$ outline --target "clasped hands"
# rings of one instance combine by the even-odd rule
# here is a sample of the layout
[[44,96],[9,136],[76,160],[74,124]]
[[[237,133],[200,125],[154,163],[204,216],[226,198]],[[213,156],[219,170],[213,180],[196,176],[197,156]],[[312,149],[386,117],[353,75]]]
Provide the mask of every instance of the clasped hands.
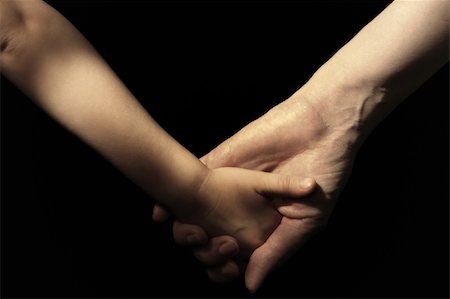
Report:
[[[325,226],[333,208],[339,193],[343,187],[350,170],[355,151],[353,145],[353,136],[339,126],[339,121],[324,118],[320,109],[320,97],[313,98],[306,85],[290,98],[273,108],[260,118],[252,122],[201,159],[209,168],[230,167],[238,167],[306,178],[303,193],[298,193],[298,197],[276,198],[271,201],[275,214],[265,212],[266,217],[255,212],[248,213],[246,217],[256,217],[260,224],[253,231],[254,235],[238,236],[239,232],[235,235],[218,236],[210,238],[202,227],[174,220],[173,231],[176,242],[182,245],[192,246],[195,257],[206,265],[210,279],[217,282],[225,282],[236,278],[244,270],[246,287],[252,292],[258,289],[268,274],[281,264],[307,241],[309,237]],[[156,205],[153,212],[153,219],[160,222],[168,219],[169,214],[162,206]],[[226,211],[220,211],[221,216],[243,221],[244,213],[241,218],[226,215]],[[288,191],[291,186],[284,186]]]
[[[194,246],[194,255],[206,265],[210,278],[215,281],[226,281],[234,278],[245,268],[245,284],[250,291],[256,291],[269,273],[302,246],[310,236],[325,226],[339,195],[349,175],[357,149],[373,128],[397,105],[448,61],[448,3],[444,1],[395,1],[363,29],[316,72],[304,86],[288,99],[245,127],[201,159],[204,165],[157,124],[96,51],[68,21],[43,1],[0,1],[2,17],[6,20],[0,33],[2,73],[29,96],[36,104],[101,154],[151,196],[163,203],[180,220],[174,222],[174,236],[177,243]],[[164,221],[169,217],[163,206],[155,206],[153,220]]]

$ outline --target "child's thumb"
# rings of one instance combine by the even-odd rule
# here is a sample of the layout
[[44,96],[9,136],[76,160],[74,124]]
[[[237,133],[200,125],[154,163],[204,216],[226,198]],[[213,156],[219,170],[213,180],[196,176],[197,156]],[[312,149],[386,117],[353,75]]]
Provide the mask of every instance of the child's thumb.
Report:
[[258,193],[266,197],[272,197],[295,198],[304,197],[312,192],[316,186],[316,181],[312,178],[303,178],[295,176],[289,176],[269,173],[265,173],[264,178],[260,181],[261,183]]

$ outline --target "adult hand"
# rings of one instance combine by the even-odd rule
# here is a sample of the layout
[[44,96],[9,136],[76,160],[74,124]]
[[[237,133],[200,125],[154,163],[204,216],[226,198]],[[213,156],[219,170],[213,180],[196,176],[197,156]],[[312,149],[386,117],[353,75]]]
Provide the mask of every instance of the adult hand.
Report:
[[[283,216],[281,223],[263,245],[253,252],[246,270],[246,285],[251,290],[256,290],[268,273],[305,242],[312,234],[325,225],[338,196],[346,181],[358,146],[371,130],[403,100],[444,64],[448,61],[449,14],[447,1],[394,1],[317,71],[306,85],[288,100],[279,105],[223,143],[202,159],[210,167],[235,166],[303,176],[314,177],[319,187],[311,196],[297,202],[279,199],[277,203],[278,209]],[[219,261],[224,258],[211,245],[201,260]],[[220,276],[220,267],[215,267],[213,274]],[[160,209],[155,211],[155,219],[161,218]],[[218,239],[213,239],[210,244],[218,243]]]
[[[340,192],[349,174],[355,151],[352,135],[347,135],[346,131],[337,126],[332,126],[333,121],[324,120],[315,101],[311,100],[312,95],[308,94],[307,88],[303,88],[294,95],[245,127],[201,159],[210,168],[232,166],[314,178],[319,186],[311,195],[300,200],[292,200],[280,198],[275,200],[276,207],[283,216],[280,224],[261,247],[256,249],[251,256],[246,269],[245,278],[247,288],[251,291],[256,291],[267,275],[306,242],[309,237],[325,226]],[[219,248],[225,245],[236,248],[236,242],[228,237],[216,237],[205,245],[194,248],[194,253],[203,263],[214,266],[208,269],[209,276],[215,281],[224,281],[235,277],[238,273],[238,266],[231,261],[232,254],[222,254]],[[197,244],[206,243],[205,233],[199,232],[200,228],[189,225],[184,226],[178,222],[174,224],[174,234],[178,242],[184,244],[194,244],[185,240],[186,231],[203,237],[197,238]],[[156,219],[164,218],[161,208],[155,208],[154,215]]]

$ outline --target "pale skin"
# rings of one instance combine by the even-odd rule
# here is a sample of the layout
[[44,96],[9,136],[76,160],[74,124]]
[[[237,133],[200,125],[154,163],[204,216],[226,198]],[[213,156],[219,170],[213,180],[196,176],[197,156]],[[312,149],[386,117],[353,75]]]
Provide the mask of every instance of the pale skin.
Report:
[[[91,45],[66,19],[41,0],[0,0],[0,39],[1,47],[0,62],[2,74],[29,96],[38,106],[95,149],[157,201],[165,206],[182,221],[203,226],[210,237],[226,234],[235,237],[241,248],[240,257],[247,258],[255,248],[263,243],[280,221],[282,216],[274,209],[270,199],[277,197],[297,198],[307,195],[315,188],[314,179],[279,175],[250,170],[227,167],[210,170],[162,129],[150,116]],[[221,253],[236,253],[234,248],[223,247]]]
[[[270,272],[277,267],[304,244],[310,236],[325,226],[350,173],[353,161],[359,147],[375,126],[402,101],[449,60],[449,2],[444,0],[429,1],[395,1],[365,27],[316,72],[308,82],[288,99],[245,127],[201,159],[210,167],[236,166],[285,174],[302,174],[314,177],[319,187],[317,192],[302,200],[276,200],[278,210],[283,216],[280,224],[263,245],[253,252],[245,271],[246,287],[251,291],[256,291]],[[183,224],[176,221],[174,225],[174,236],[181,245],[196,245],[193,252],[199,260],[206,264],[209,277],[215,281],[227,281],[238,276],[240,267],[232,260],[233,254],[226,255],[219,252],[217,244],[229,243],[238,248],[238,244],[230,237],[214,238],[208,241],[205,234],[199,227]],[[156,206],[153,215],[154,220],[163,222],[168,216],[162,207]],[[197,233],[197,243],[190,242],[185,238],[186,232]]]

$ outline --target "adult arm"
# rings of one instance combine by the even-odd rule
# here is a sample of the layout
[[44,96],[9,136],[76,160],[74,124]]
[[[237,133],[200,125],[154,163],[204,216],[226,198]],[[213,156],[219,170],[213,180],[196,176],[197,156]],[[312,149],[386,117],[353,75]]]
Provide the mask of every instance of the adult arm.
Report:
[[[449,1],[395,1],[365,27],[316,72],[306,84],[287,100],[280,104],[224,142],[202,159],[209,167],[236,166],[288,174],[301,173],[314,176],[321,190],[303,201],[287,201],[279,204],[279,210],[284,216],[280,225],[263,245],[254,252],[246,271],[246,282],[249,289],[255,291],[268,274],[306,241],[309,236],[325,224],[350,172],[356,151],[372,129],[402,101],[448,61],[449,11]],[[224,280],[222,272],[227,272],[227,277],[235,276],[238,269],[226,255],[220,253],[214,244],[233,243],[233,239],[215,238],[205,246],[197,247],[194,251],[201,261],[216,266],[207,270],[212,280]],[[174,233],[180,243],[189,244],[184,236],[187,227],[175,222]],[[158,206],[154,212],[154,219],[164,219],[164,211]],[[199,228],[188,226],[191,233]]]
[[449,60],[449,0],[417,1],[395,1],[365,27],[349,42],[343,47],[326,63],[317,71],[308,83],[311,99],[317,103],[317,109],[328,125],[341,128],[351,136],[354,131],[356,139],[364,138],[372,129],[402,101]]

